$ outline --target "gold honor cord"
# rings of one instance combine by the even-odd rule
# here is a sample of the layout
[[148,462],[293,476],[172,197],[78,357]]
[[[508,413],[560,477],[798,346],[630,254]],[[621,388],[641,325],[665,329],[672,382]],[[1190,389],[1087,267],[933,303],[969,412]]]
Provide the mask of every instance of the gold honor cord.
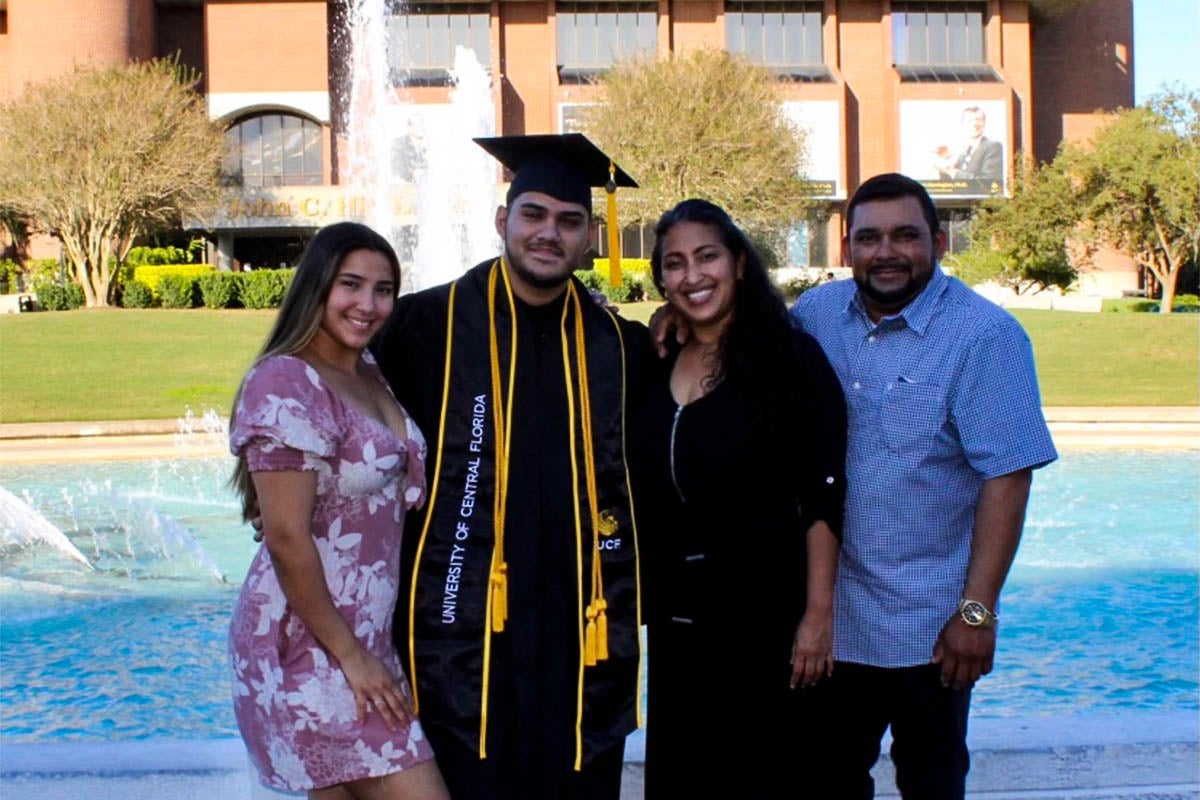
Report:
[[450,384],[454,311],[457,283],[451,284],[448,305],[442,398],[442,404],[439,423],[437,456],[434,467],[432,485],[428,488],[426,515],[413,564],[413,574],[410,582],[408,623],[409,674],[413,698],[414,714],[419,706],[419,698],[416,666],[415,625],[417,574],[422,557],[425,542],[433,520],[438,490],[443,455],[445,451],[445,432]]
[[[508,448],[512,425],[512,396],[517,356],[517,327],[516,310],[506,266],[502,258],[491,265],[488,282],[489,337],[489,352],[495,426],[495,483],[493,521],[494,538],[484,631],[484,648],[481,707],[480,758],[486,759],[486,737],[489,703],[491,634],[503,632],[507,618],[507,565],[504,556],[504,534],[509,465]],[[510,342],[509,396],[503,396],[500,378],[499,344],[496,329],[496,287],[498,275],[503,275],[511,325]]]
[[[628,369],[624,337],[621,328],[610,310],[608,314],[618,340],[621,359],[621,443],[622,463],[629,502],[631,527],[635,557],[635,566],[636,586],[641,587],[641,562],[633,487],[629,479],[629,472],[626,457],[627,449],[625,417],[624,412],[627,406],[627,398],[626,394]],[[637,680],[638,694],[635,706],[636,712],[637,727],[641,728],[644,724],[643,714],[645,681],[643,679],[644,660],[641,656],[643,640],[640,631],[643,622],[640,587],[635,593],[636,602],[639,649]]]
[[572,283],[571,296],[576,307],[575,336],[579,377],[586,482],[592,537],[592,559],[590,605],[586,613],[588,625],[585,635],[585,665],[591,666],[608,658],[606,602],[604,598],[600,556],[599,538],[602,533],[607,535],[615,531],[615,521],[601,518],[598,507],[592,433],[589,384],[586,355],[585,336],[579,298]]

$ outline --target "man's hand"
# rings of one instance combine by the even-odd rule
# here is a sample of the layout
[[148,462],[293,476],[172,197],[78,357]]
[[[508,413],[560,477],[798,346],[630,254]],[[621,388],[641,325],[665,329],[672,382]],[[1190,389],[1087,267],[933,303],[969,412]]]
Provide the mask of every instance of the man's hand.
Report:
[[981,676],[990,673],[992,669],[996,643],[996,627],[975,627],[967,625],[956,612],[945,624],[934,645],[931,663],[942,665],[941,678],[943,686],[959,690],[972,687]]
[[668,303],[663,303],[653,314],[649,323],[649,327],[655,348],[660,358],[665,357],[668,351],[666,345],[667,337],[673,328],[676,342],[682,346],[690,339],[690,327],[676,309]]
[[588,290],[592,300],[598,307],[615,312],[619,311],[619,307],[615,304],[610,302],[608,298],[603,292],[596,290]]
[[261,543],[264,538],[264,523],[258,503],[256,499],[247,511],[247,516],[254,532],[253,537],[255,542]]

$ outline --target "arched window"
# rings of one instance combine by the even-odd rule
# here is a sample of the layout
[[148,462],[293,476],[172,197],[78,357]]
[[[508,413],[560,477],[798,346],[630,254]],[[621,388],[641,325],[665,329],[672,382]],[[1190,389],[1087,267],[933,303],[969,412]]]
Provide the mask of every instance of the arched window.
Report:
[[324,162],[322,126],[317,122],[298,116],[280,113],[266,113],[243,118],[226,130],[227,151],[225,168],[226,176],[232,184],[250,187],[290,185],[319,185],[323,183],[323,166]]

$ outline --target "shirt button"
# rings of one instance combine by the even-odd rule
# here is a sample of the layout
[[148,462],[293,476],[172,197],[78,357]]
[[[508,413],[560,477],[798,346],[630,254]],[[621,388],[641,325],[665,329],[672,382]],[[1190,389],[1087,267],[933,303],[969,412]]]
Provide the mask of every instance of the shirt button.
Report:
[[826,481],[826,483],[830,485],[834,484],[835,480],[836,479],[832,476],[827,476]]
[[860,382],[855,381],[853,384],[853,388],[857,390],[862,388]]
[[876,337],[874,335],[870,335],[869,337],[868,335],[868,342],[874,343]]

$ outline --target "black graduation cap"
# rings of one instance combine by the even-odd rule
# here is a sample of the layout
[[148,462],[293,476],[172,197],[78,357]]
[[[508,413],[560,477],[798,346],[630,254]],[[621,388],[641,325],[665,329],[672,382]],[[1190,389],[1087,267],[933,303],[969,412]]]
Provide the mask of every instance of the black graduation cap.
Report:
[[[475,142],[512,172],[513,176],[507,195],[507,203],[525,191],[538,191],[565,202],[577,203],[591,210],[591,187],[606,187],[611,197],[616,187],[637,187],[637,183],[582,133],[563,134],[521,135],[475,138]],[[614,185],[608,188],[610,178]]]

